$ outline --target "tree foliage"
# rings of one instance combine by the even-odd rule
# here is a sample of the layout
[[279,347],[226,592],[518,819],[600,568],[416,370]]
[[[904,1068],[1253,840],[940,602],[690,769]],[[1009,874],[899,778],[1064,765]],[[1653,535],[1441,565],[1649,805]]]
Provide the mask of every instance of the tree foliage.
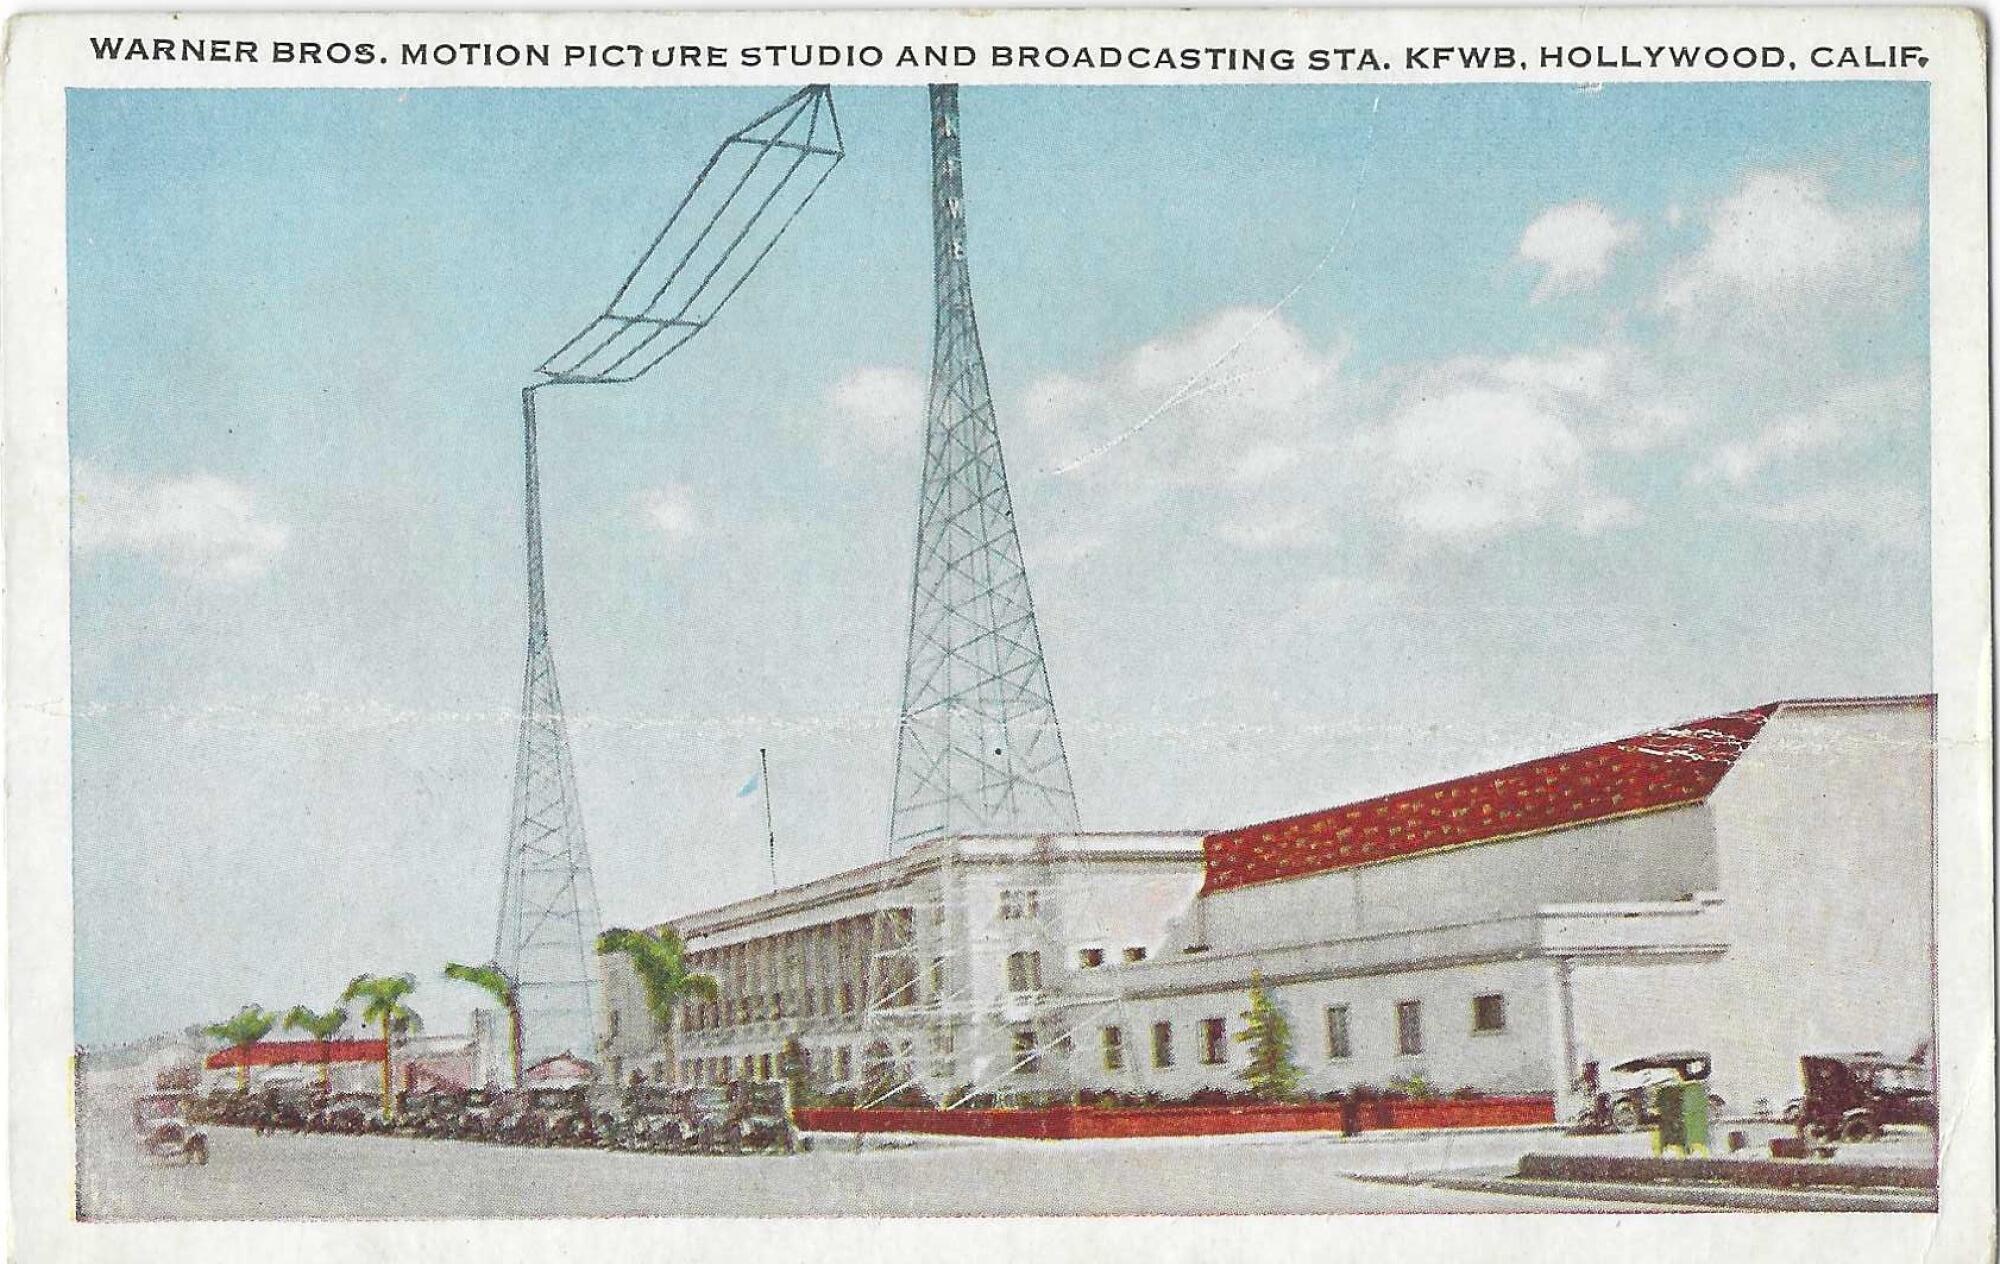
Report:
[[393,1116],[395,1108],[391,1069],[394,1037],[422,1029],[421,1017],[403,1001],[418,986],[415,977],[409,974],[391,976],[363,974],[352,979],[340,999],[343,1004],[359,1000],[364,1002],[361,1018],[364,1023],[379,1026],[383,1036],[384,1046],[381,1076],[381,1094],[384,1114]]
[[294,1005],[284,1017],[283,1024],[286,1030],[303,1030],[320,1042],[322,1055],[321,1062],[321,1088],[330,1092],[332,1074],[329,1041],[348,1022],[349,1014],[345,1008],[336,1007],[323,1013],[315,1011],[304,1005]]
[[286,1030],[302,1030],[320,1042],[328,1041],[348,1022],[350,1015],[346,1009],[337,1007],[324,1012],[317,1012],[304,1005],[294,1005],[285,1015],[283,1025]]
[[[244,1048],[261,1040],[276,1026],[279,1016],[274,1012],[264,1010],[256,1004],[249,1004],[225,1021],[205,1026],[202,1030],[206,1035],[223,1040],[235,1047]],[[247,1089],[249,1077],[249,1066],[247,1061],[237,1064],[239,1089]]]
[[646,1005],[656,1027],[663,1033],[672,1029],[676,1007],[686,998],[714,1001],[720,998],[720,987],[712,975],[692,972],[687,965],[685,945],[675,929],[667,925],[656,930],[608,929],[599,934],[596,944],[599,955],[625,954],[642,986]]
[[262,1040],[277,1024],[279,1016],[274,1012],[265,1010],[255,1004],[249,1004],[224,1021],[203,1027],[205,1034],[225,1041],[233,1046],[244,1047]]
[[340,999],[343,1004],[359,1000],[364,1002],[361,1019],[364,1023],[380,1026],[386,1038],[423,1029],[420,1016],[403,1001],[418,986],[415,977],[409,974],[390,976],[363,974],[352,979]]
[[1238,1074],[1254,1095],[1265,1101],[1289,1101],[1298,1098],[1302,1072],[1294,1059],[1290,1023],[1285,1011],[1271,997],[1260,974],[1253,973],[1249,990],[1249,1008],[1241,1013],[1246,1025],[1234,1038],[1250,1047],[1250,1061]]
[[445,965],[444,972],[447,977],[479,987],[487,992],[506,1011],[509,1021],[509,1051],[514,1086],[519,1086],[522,1074],[523,1019],[517,982],[496,963],[469,965],[453,962]]

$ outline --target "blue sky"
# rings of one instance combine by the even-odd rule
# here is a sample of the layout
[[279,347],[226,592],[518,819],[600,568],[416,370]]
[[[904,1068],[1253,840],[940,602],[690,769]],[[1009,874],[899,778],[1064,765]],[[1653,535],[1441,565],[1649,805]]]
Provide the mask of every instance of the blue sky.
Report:
[[[967,88],[963,123],[974,286],[1055,693],[1088,828],[1230,826],[1777,697],[1928,690],[1926,108],[1921,84],[1715,86],[1077,89]],[[533,366],[599,309],[714,145],[778,94],[708,91],[72,92],[69,141],[78,1038],[119,1040],[261,1003],[326,1002],[351,974],[486,954],[496,909],[523,635],[517,392]],[[782,878],[798,881],[883,854],[930,320],[926,103],[918,90],[836,89],[849,158],[712,329],[636,385],[546,392],[541,409],[552,624],[605,916],[634,923],[754,892],[765,879],[761,816],[734,793],[770,747]],[[470,1001],[427,982],[428,1015],[449,1026]]]

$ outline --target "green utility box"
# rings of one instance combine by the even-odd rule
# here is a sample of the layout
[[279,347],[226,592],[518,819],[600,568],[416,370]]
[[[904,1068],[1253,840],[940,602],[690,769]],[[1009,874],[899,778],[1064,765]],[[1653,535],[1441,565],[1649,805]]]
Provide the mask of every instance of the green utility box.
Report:
[[1678,1149],[1683,1156],[1699,1151],[1705,1155],[1710,1152],[1709,1100],[1705,1083],[1700,1081],[1680,1081],[1659,1085],[1656,1091],[1655,1106],[1658,1120],[1654,1134],[1653,1151],[1657,1154],[1669,1149]]

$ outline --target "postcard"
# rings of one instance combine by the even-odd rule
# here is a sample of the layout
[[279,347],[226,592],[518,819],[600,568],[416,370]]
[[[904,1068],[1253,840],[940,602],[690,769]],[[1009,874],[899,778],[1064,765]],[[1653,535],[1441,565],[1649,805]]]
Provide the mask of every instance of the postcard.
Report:
[[1991,590],[1984,31],[1961,10],[860,11],[585,15],[94,14],[17,18],[5,75],[7,765],[14,1231],[21,1259],[495,1258],[1010,1256],[1594,1255],[1969,1261],[1990,1258],[1993,1197]]

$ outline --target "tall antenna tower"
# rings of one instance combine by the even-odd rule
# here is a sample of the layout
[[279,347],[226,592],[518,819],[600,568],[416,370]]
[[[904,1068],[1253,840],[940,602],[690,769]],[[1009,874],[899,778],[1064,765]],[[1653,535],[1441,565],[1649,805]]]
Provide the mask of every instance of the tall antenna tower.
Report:
[[587,1059],[596,1056],[597,1009],[593,943],[601,925],[546,617],[535,393],[550,386],[619,384],[639,378],[702,331],[770,251],[845,154],[828,87],[816,84],[795,93],[722,141],[605,309],[537,368],[538,381],[523,390],[529,627],[514,790],[494,959],[515,983],[521,999],[525,1045],[535,1058],[567,1050]]
[[589,1059],[595,1048],[594,974],[590,956],[600,920],[547,622],[534,386],[523,390],[529,627],[507,858],[493,958],[518,986],[528,1053],[534,1058],[568,1050]]
[[891,852],[943,835],[976,832],[1074,831],[1080,824],[1018,537],[971,293],[968,264],[956,85],[931,85],[935,320],[926,441],[891,823]]

